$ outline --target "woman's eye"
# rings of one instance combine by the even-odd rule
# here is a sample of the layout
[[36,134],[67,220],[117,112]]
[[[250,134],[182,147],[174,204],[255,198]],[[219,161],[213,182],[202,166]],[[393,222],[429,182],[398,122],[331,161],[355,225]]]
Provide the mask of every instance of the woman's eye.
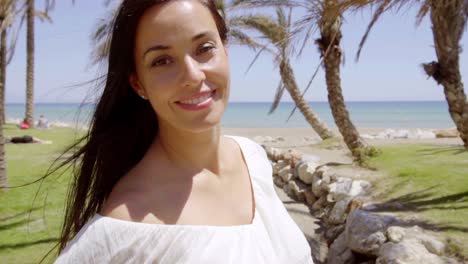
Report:
[[213,45],[209,44],[206,44],[202,46],[198,51],[199,54],[203,54],[209,52],[215,48]]
[[163,58],[158,58],[154,60],[151,64],[152,68],[153,67],[163,66],[169,64],[171,62],[169,58],[167,57],[161,57]]

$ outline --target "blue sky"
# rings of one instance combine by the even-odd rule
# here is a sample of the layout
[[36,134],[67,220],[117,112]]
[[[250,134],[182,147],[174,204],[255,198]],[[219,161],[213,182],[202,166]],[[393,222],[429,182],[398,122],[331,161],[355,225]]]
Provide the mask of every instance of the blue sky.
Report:
[[[343,30],[342,46],[345,53],[346,62],[342,69],[342,86],[345,98],[349,101],[436,100],[444,100],[443,89],[431,79],[427,79],[419,65],[436,59],[435,55],[430,24],[427,18],[416,28],[415,23],[415,9],[402,14],[386,14],[375,27],[367,43],[360,61],[356,63],[354,59],[359,41],[369,20],[370,12],[364,12],[346,15]],[[97,20],[107,13],[101,1],[78,0],[74,6],[70,1],[60,0],[52,14],[53,23],[37,21],[36,26],[35,95],[35,102],[81,102],[87,94],[95,94],[94,86],[69,87],[92,79],[98,75],[98,68],[90,66],[91,41],[90,36]],[[260,58],[249,72],[245,74],[246,69],[255,54],[245,47],[231,46],[229,52],[231,67],[231,101],[272,101],[279,79],[278,70],[273,67],[272,58],[266,54]],[[7,87],[6,100],[10,103],[23,103],[25,99],[25,74],[26,64],[25,29],[22,30],[18,41],[15,56],[7,70]],[[319,54],[311,41],[301,57],[292,61],[299,86],[303,89],[319,62]],[[310,101],[325,101],[327,96],[323,70],[321,70],[305,97]],[[460,58],[462,75],[467,87],[468,79],[468,55],[465,51]],[[467,31],[461,43],[465,50],[468,45]],[[284,101],[291,101],[290,97],[285,92]],[[37,6],[42,7],[44,1],[37,1]]]

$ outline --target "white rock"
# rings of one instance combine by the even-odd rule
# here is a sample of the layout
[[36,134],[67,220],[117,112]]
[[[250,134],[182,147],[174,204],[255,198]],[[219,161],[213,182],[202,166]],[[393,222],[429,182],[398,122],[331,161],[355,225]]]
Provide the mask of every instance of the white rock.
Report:
[[422,139],[432,139],[436,138],[436,134],[434,132],[430,131],[425,131],[418,129],[416,132],[416,134],[417,138]]
[[388,228],[386,233],[388,238],[391,242],[397,243],[403,240],[403,239],[405,235],[405,229],[398,226],[392,226]]
[[288,182],[292,179],[293,175],[292,175],[290,166],[288,165],[279,170],[278,174],[282,179],[284,182]]
[[412,240],[404,240],[398,243],[386,243],[382,245],[379,251],[379,256],[377,259],[376,264],[390,264],[394,263],[411,264],[431,263],[432,264],[443,264],[444,262],[441,258],[427,251],[427,250],[419,241],[410,239]]
[[393,217],[382,215],[368,213],[361,210],[355,210],[349,214],[346,223],[345,233],[347,240],[347,246],[354,251],[363,254],[376,256],[380,249],[381,245],[385,243],[387,239],[385,235],[386,228],[396,220]]
[[335,201],[339,201],[347,197],[355,197],[360,195],[364,195],[370,187],[370,183],[366,181],[360,180],[353,181],[352,179],[346,178],[338,178],[337,181],[329,185],[329,192],[333,197]]
[[396,131],[396,132],[392,134],[391,138],[398,139],[405,139],[409,138],[410,132],[407,130],[400,130]]
[[307,184],[311,184],[312,183],[313,175],[318,165],[317,163],[308,162],[306,163],[302,163],[298,168],[298,176],[303,182]]

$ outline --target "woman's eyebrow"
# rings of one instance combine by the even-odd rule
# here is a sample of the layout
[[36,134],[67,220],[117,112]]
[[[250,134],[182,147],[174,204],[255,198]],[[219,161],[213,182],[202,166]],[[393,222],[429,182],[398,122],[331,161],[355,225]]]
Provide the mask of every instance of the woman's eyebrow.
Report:
[[[143,57],[144,58],[149,52],[161,50],[167,50],[171,48],[170,46],[162,45],[156,45],[151,47],[150,47],[144,52]],[[204,31],[192,37],[192,42],[196,41],[206,36],[212,37],[216,35],[211,31]]]

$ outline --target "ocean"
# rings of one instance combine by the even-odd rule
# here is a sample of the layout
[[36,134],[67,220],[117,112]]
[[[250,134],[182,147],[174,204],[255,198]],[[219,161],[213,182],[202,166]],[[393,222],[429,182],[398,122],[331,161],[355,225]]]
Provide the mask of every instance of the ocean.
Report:
[[[427,101],[421,102],[396,101],[392,102],[347,102],[347,108],[356,127],[369,128],[448,128],[455,126],[448,113],[448,104],[444,101]],[[275,128],[310,127],[297,108],[291,119],[286,123],[287,118],[294,107],[294,103],[288,102],[280,103],[274,114],[268,115],[271,103],[265,102],[230,102],[221,123],[224,127],[239,128]],[[63,125],[86,125],[93,110],[93,104],[81,106],[77,103],[36,103],[35,108],[35,116],[37,120],[42,113],[51,122]],[[310,106],[327,125],[334,128],[335,126],[328,102],[311,102]],[[17,122],[24,117],[25,104],[9,103],[5,105],[7,121]]]

